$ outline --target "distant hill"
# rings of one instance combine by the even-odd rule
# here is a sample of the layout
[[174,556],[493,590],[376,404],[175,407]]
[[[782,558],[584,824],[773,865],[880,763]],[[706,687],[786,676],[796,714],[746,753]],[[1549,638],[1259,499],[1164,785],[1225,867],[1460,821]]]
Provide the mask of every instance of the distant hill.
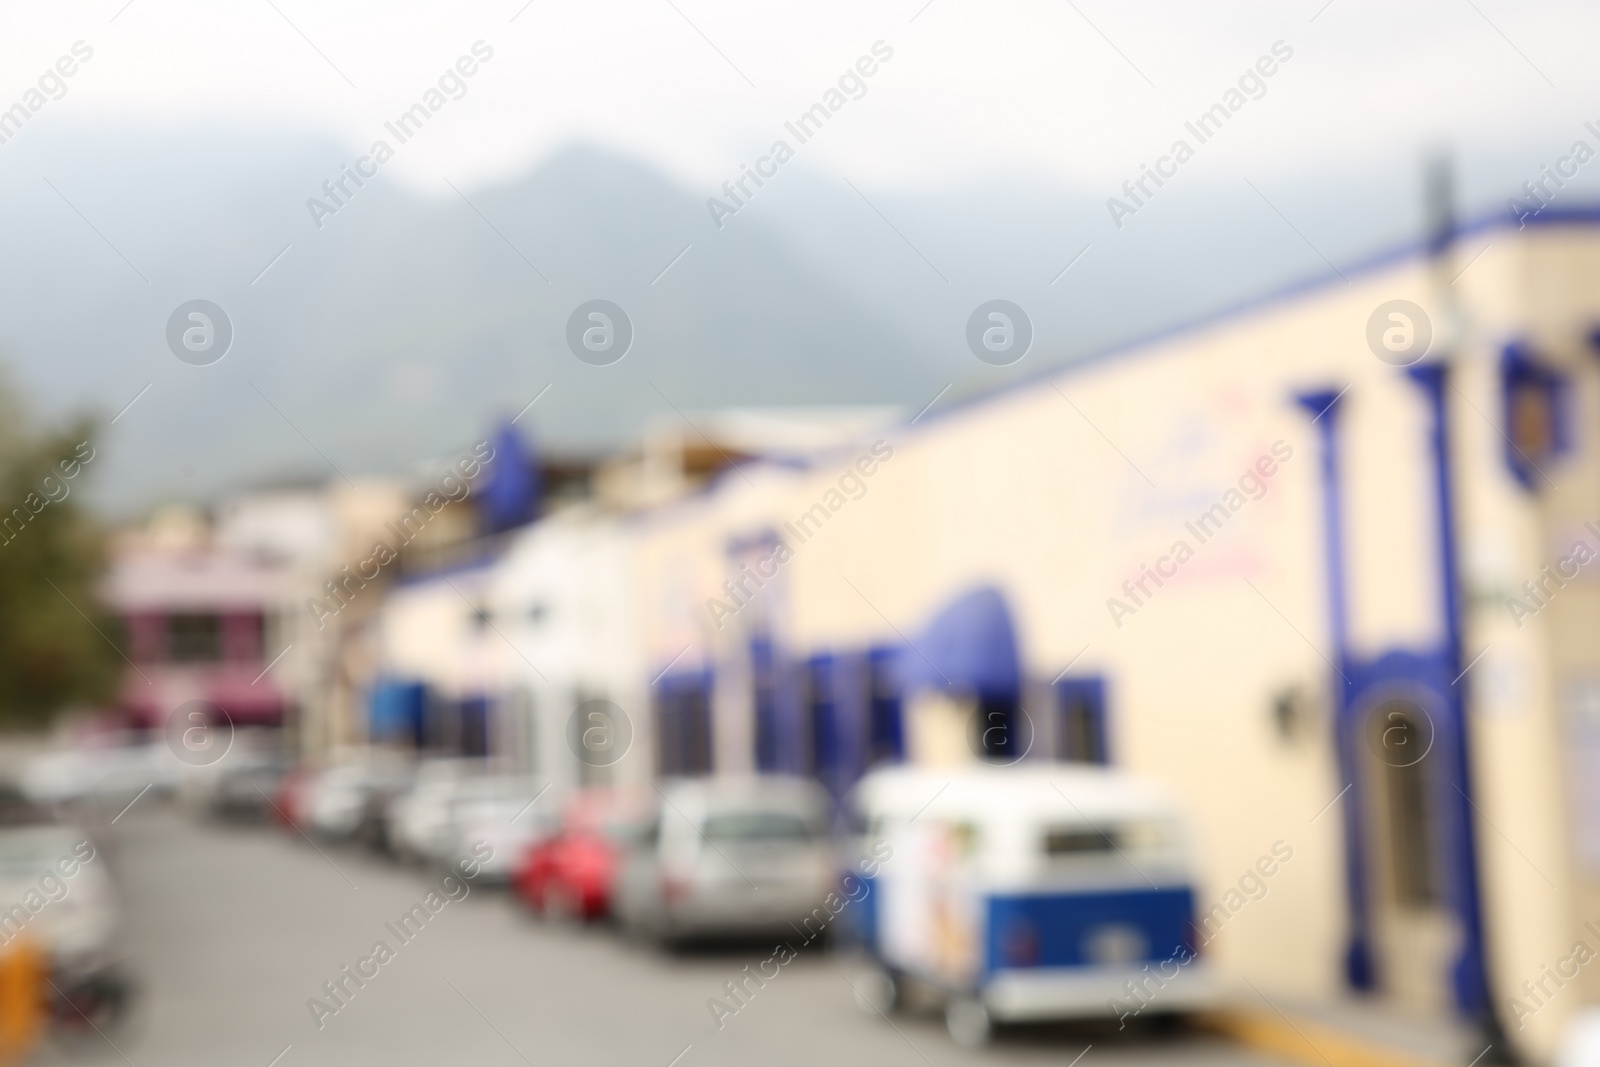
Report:
[[[360,153],[284,129],[36,124],[0,148],[0,351],[32,398],[51,411],[89,404],[111,417],[148,384],[152,386],[111,430],[92,499],[123,513],[167,495],[202,496],[243,480],[372,471],[398,473],[450,452],[551,385],[521,425],[558,450],[594,450],[629,440],[648,417],[722,406],[897,404],[916,411],[948,386],[941,403],[1267,292],[1416,233],[1419,211],[1409,161],[1356,178],[1319,174],[1254,190],[1220,160],[1172,187],[1119,230],[1107,220],[1103,190],[1062,189],[1024,175],[895,193],[851,184],[792,163],[719,230],[704,205],[716,188],[689,189],[636,160],[573,145],[509,184],[420,196],[381,171],[318,229],[305,203]],[[983,366],[964,349],[964,323],[976,304],[999,296],[1022,304],[1035,322],[1034,352],[1011,368]],[[166,318],[181,301],[213,299],[231,314],[238,337],[229,356],[210,368],[180,364],[163,342]],[[565,321],[577,304],[598,297],[623,305],[637,330],[632,351],[613,367],[586,366],[565,348]],[[1512,159],[1477,163],[1465,182],[1475,203],[1497,205],[1514,182]]]
[[[168,493],[200,494],[243,478],[325,466],[302,434],[343,471],[396,471],[447,451],[552,386],[522,424],[561,448],[595,448],[629,438],[650,413],[739,405],[903,402],[938,390],[939,373],[916,365],[907,343],[888,322],[757,224],[713,228],[702,202],[639,164],[579,146],[564,151],[513,185],[434,200],[410,195],[378,176],[317,229],[304,202],[353,155],[290,139],[267,152],[244,143],[241,155],[206,153],[204,140],[177,133],[165,144],[131,144],[119,134],[40,151],[0,176],[0,197],[17,209],[1,222],[0,291],[7,295],[0,342],[26,384],[54,406],[91,401],[110,417],[148,382],[155,384],[113,428],[99,493],[116,510]],[[177,303],[199,297],[220,303],[233,320],[237,340],[224,360],[208,368],[183,365],[164,348],[165,319]],[[568,351],[563,334],[570,311],[592,297],[612,300],[627,310],[637,334],[627,357],[611,367],[586,366]],[[282,259],[251,283],[286,244]]]

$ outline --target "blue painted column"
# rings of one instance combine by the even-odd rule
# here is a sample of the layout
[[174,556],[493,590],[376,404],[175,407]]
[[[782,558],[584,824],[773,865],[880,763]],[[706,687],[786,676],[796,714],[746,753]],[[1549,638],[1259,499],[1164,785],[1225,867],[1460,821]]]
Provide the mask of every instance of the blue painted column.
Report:
[[[1312,425],[1318,434],[1320,487],[1323,513],[1326,594],[1329,607],[1335,676],[1330,679],[1335,746],[1342,789],[1353,787],[1359,754],[1353,732],[1347,728],[1352,696],[1348,679],[1353,667],[1349,644],[1346,573],[1338,435],[1342,393],[1330,389],[1299,394],[1294,399],[1312,416]],[[1342,820],[1345,854],[1346,894],[1351,923],[1345,958],[1346,981],[1354,990],[1371,990],[1375,983],[1368,902],[1366,860],[1359,817],[1348,816]]]
[[1340,415],[1340,392],[1325,390],[1298,394],[1295,399],[1313,418],[1312,424],[1317,433],[1320,453],[1319,473],[1323,508],[1323,526],[1331,633],[1335,649],[1335,662],[1342,671],[1348,660],[1348,626],[1342,508],[1337,431]]
[[1454,787],[1444,798],[1450,806],[1447,876],[1464,942],[1451,976],[1457,1009],[1497,1031],[1489,996],[1482,915],[1480,869],[1475,841],[1470,766],[1470,742],[1465,697],[1468,680],[1463,674],[1463,646],[1458,547],[1447,396],[1450,368],[1446,362],[1430,362],[1407,368],[1407,374],[1422,390],[1430,411],[1429,447],[1433,463],[1440,582],[1444,628],[1444,659],[1454,682],[1444,694],[1456,742],[1445,751],[1445,771]]

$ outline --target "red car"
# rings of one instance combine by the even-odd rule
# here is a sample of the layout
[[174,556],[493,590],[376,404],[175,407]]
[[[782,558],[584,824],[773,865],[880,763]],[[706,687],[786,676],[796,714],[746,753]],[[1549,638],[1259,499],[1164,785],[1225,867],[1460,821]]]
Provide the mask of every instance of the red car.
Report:
[[613,885],[629,842],[636,836],[650,812],[647,796],[635,790],[595,789],[574,794],[564,811],[561,828],[553,835],[530,848],[514,876],[515,891],[535,913],[589,921],[606,917],[610,910]]

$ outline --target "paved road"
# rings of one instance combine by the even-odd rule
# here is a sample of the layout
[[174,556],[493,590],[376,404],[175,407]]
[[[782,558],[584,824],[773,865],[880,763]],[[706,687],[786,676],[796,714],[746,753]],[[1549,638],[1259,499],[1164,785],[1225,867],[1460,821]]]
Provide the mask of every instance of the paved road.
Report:
[[572,930],[533,922],[503,894],[480,888],[445,906],[319,1029],[307,1004],[324,982],[369,953],[377,940],[399,944],[385,926],[426,897],[430,879],[354,851],[317,849],[274,830],[206,827],[156,804],[142,804],[113,827],[109,855],[121,881],[128,914],[130,962],[143,984],[139,1007],[125,1027],[72,1052],[46,1050],[43,1062],[173,1067],[231,1065],[293,1067],[359,1064],[603,1065],[689,1067],[874,1064],[889,1067],[940,1067],[981,1064],[1068,1064],[1092,1042],[1080,1067],[1149,1064],[1236,1065],[1269,1062],[1208,1035],[1132,1036],[1068,1029],[1009,1036],[979,1052],[954,1045],[936,1018],[896,1017],[892,1026],[853,1007],[848,959],[819,952],[802,954],[717,1031],[705,1004],[743,966],[767,955],[755,952],[666,957],[623,943],[603,930]]

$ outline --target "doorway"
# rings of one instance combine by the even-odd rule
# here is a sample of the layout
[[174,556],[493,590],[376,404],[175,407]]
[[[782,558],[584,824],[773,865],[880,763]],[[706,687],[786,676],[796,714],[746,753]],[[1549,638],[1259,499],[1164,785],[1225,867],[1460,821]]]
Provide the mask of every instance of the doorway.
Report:
[[1416,695],[1390,692],[1371,701],[1362,722],[1362,791],[1359,817],[1362,821],[1373,968],[1376,990],[1405,1011],[1431,1016],[1447,1014],[1452,1004],[1451,969],[1460,951],[1461,934],[1446,891],[1442,823],[1445,815],[1439,752],[1434,751],[1434,716]]

